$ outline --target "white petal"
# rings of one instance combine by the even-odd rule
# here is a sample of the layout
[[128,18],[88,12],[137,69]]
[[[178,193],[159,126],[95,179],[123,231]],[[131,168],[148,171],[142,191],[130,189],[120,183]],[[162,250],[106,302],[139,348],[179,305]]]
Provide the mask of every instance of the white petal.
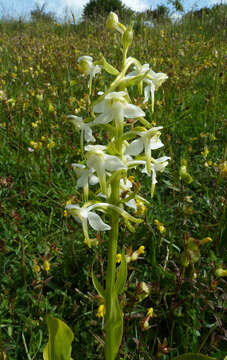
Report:
[[93,152],[100,151],[104,151],[106,148],[106,146],[102,145],[87,145],[86,147],[85,145],[85,150],[89,152],[92,151],[92,152],[95,151]]
[[128,95],[127,94],[125,91],[121,91],[119,92],[112,92],[108,94],[105,96],[105,100],[119,99],[120,101],[121,97],[124,101],[124,96]]
[[151,138],[150,145],[151,150],[153,150],[163,147],[164,145],[161,141],[160,139],[155,136]]
[[107,224],[105,224],[102,220],[100,216],[93,212],[89,212],[88,217],[88,221],[90,225],[94,230],[99,231],[104,231],[109,230],[112,228]]
[[80,56],[77,61],[79,64],[80,61],[84,61],[93,62],[93,58],[90,56]]
[[132,199],[127,202],[125,202],[125,206],[126,205],[131,208],[133,208],[136,212],[137,208],[137,207],[135,199]]
[[145,87],[144,90],[144,98],[145,96],[143,103],[144,103],[148,102],[150,95],[150,86],[149,85]]
[[96,113],[100,113],[104,112],[105,106],[105,102],[104,100],[102,101],[101,102],[96,104],[95,106],[94,104],[93,111]]
[[124,116],[127,118],[134,118],[141,117],[145,116],[145,114],[138,106],[131,104],[127,104],[124,109]]
[[133,141],[132,141],[128,148],[127,147],[126,154],[137,156],[136,155],[140,154],[143,150],[144,149],[144,145],[142,139],[137,139]]
[[94,125],[101,124],[106,124],[112,121],[113,120],[113,116],[111,112],[105,112],[101,114],[97,117],[96,118],[93,122]]
[[92,131],[90,127],[87,125],[86,124],[84,128],[85,132],[84,131],[85,140],[88,142],[95,142],[96,140],[94,136],[92,135]]
[[89,184],[92,185],[97,185],[95,184],[99,183],[99,178],[97,176],[93,175],[92,174],[89,178]]
[[122,161],[117,157],[115,156],[108,155],[104,155],[105,163],[105,169],[111,171],[119,170],[120,169],[124,169],[126,168]]

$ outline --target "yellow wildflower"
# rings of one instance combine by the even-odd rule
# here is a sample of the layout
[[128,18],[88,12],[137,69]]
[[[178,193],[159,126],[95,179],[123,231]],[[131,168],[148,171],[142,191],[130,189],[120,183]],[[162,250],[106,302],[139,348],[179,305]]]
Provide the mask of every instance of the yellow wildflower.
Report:
[[121,261],[121,256],[122,256],[119,252],[116,257],[116,263],[120,263]]
[[131,183],[135,183],[135,179],[134,176],[129,176],[128,179]]
[[105,314],[105,306],[106,305],[102,304],[98,307],[98,310],[96,316],[99,318],[103,318]]
[[140,246],[138,250],[136,251],[140,254],[144,254],[145,248],[144,246]]
[[146,209],[146,207],[143,202],[137,199],[136,198],[136,203],[137,209],[135,213],[135,215],[143,215],[145,213]]
[[33,268],[33,270],[37,273],[41,272],[40,271],[40,267],[35,261]]
[[149,316],[150,318],[153,317],[153,307],[151,307],[148,309],[147,316]]
[[205,159],[209,153],[209,150],[207,146],[205,146],[204,151],[201,152],[201,154]]
[[43,267],[46,272],[48,272],[50,269],[50,262],[49,264],[48,260],[45,260],[43,264]]
[[201,244],[205,244],[209,242],[210,242],[214,241],[211,239],[213,238],[207,237],[201,240]]
[[158,230],[161,234],[165,232],[166,230],[164,226],[159,220],[155,219],[154,222],[154,223],[156,226]]

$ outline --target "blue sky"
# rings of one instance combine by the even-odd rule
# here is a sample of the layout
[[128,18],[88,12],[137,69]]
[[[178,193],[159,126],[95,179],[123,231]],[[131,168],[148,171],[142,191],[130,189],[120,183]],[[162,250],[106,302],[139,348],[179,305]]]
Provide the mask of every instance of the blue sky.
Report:
[[[41,5],[46,1],[46,10],[54,12],[58,16],[63,16],[67,14],[67,9],[69,14],[70,14],[71,9],[77,18],[79,17],[83,9],[84,5],[90,1],[88,0],[27,0],[0,0],[0,18],[3,16],[11,17],[28,16],[31,10],[35,8],[35,2]],[[134,10],[141,11],[151,7],[155,8],[159,4],[167,4],[167,0],[123,0],[121,1]],[[227,0],[182,0],[185,10],[187,11],[193,8],[199,8],[207,6],[211,6],[218,3],[227,3]]]

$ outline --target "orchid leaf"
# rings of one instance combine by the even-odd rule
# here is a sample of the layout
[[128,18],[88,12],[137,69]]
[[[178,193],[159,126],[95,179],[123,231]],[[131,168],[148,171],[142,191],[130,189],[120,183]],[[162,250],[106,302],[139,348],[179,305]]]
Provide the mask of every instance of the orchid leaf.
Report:
[[103,287],[94,274],[93,269],[92,270],[91,274],[92,278],[92,281],[95,288],[99,295],[104,299],[105,297],[105,292]]
[[51,315],[47,315],[46,320],[48,328],[49,335],[49,339],[47,344],[44,349],[43,356],[43,360],[71,360],[71,351],[72,349],[71,344],[74,338],[73,332],[64,322],[57,318],[52,317]]

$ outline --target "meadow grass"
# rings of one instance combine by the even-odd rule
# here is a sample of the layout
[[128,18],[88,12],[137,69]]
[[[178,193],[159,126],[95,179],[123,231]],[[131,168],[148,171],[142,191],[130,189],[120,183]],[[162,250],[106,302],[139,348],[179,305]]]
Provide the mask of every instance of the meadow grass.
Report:
[[[91,258],[96,259],[100,265],[96,270],[102,282],[105,276],[103,269],[108,237],[102,235],[98,248],[86,249],[80,225],[76,226],[71,219],[64,216],[65,202],[70,198],[76,202],[82,199],[81,191],[75,190],[76,180],[70,164],[80,160],[79,137],[65,115],[76,113],[86,116],[88,107],[87,82],[77,71],[77,58],[82,55],[90,55],[97,59],[101,52],[114,66],[119,67],[118,38],[106,31],[104,23],[73,26],[66,24],[27,24],[22,22],[0,23],[0,138],[0,190],[1,194],[0,211],[0,267],[1,271],[0,312],[0,349],[10,359],[41,359],[43,347],[47,341],[47,332],[44,318],[47,313],[60,317],[71,327],[75,335],[72,354],[73,358],[102,359],[102,320],[97,318],[98,299],[92,287],[91,274]],[[125,334],[118,359],[168,359],[184,352],[201,352],[222,360],[225,353],[224,311],[226,280],[215,275],[216,269],[223,268],[226,260],[227,151],[226,86],[226,30],[221,21],[206,19],[199,20],[190,18],[179,24],[160,24],[152,29],[138,26],[130,53],[142,62],[149,62],[154,71],[168,73],[169,79],[155,95],[155,113],[148,104],[142,106],[150,122],[164,127],[162,137],[165,147],[165,154],[171,156],[170,165],[160,178],[151,206],[146,212],[144,220],[133,235],[122,226],[119,241],[124,243],[129,253],[142,245],[146,248],[145,256],[129,266],[129,279],[126,293],[122,298],[125,314]],[[110,79],[102,74],[94,80],[93,98]],[[135,172],[134,176],[137,185],[143,184],[144,196],[149,194],[150,180]],[[148,331],[142,331],[149,307],[155,308]],[[180,167],[186,165],[190,180],[180,176]],[[135,103],[141,106],[144,99],[136,93],[131,93]],[[106,137],[104,133],[96,133],[96,137]],[[146,295],[143,281],[150,291]]]

